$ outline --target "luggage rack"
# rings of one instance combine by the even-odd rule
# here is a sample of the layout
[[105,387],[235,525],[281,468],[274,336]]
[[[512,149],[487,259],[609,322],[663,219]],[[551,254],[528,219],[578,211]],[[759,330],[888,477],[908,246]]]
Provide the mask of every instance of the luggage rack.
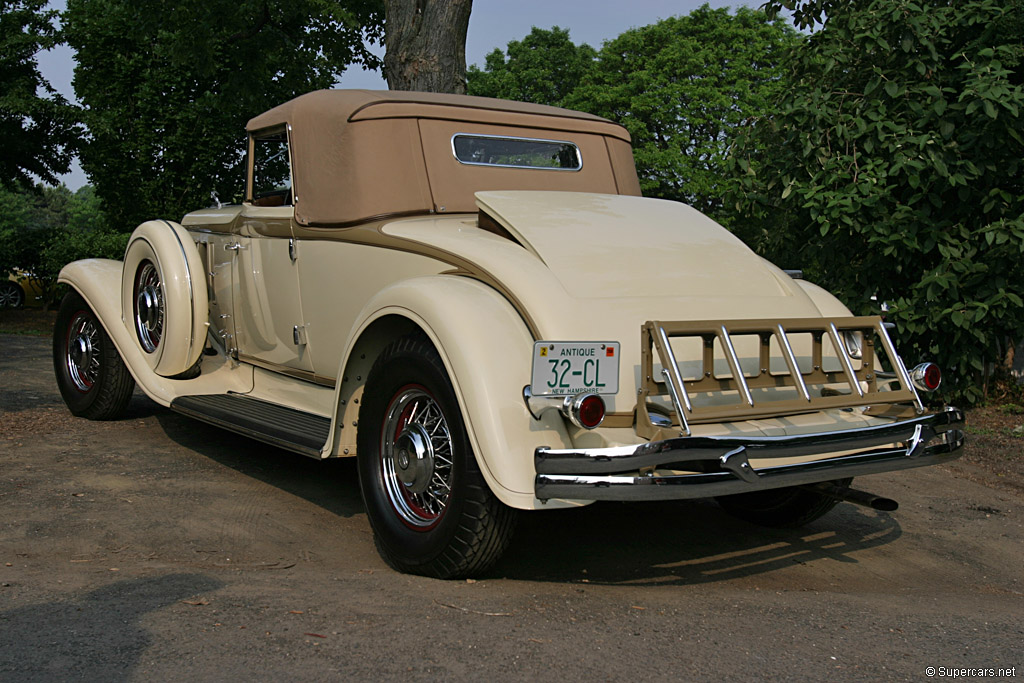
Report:
[[[925,410],[906,368],[895,349],[880,316],[862,317],[675,322],[647,321],[641,328],[641,380],[637,410],[637,433],[649,439],[662,437],[668,424],[663,414],[657,424],[652,420],[649,397],[669,395],[681,433],[689,437],[691,424],[776,417],[828,409],[911,402],[919,415]],[[670,342],[671,338],[700,338],[702,345],[699,376],[685,380]],[[745,374],[733,336],[756,336],[758,340],[757,371]],[[790,338],[794,333],[810,337],[810,370],[802,370]],[[738,401],[716,405],[697,405],[698,395],[735,391]],[[824,359],[838,360],[839,370],[826,370],[823,361],[824,339],[828,339],[835,354]],[[893,369],[892,373],[876,369],[877,341]],[[786,388],[787,397],[778,399],[758,390]],[[784,361],[785,372],[773,372],[772,357]],[[729,374],[716,373],[715,360],[725,360]],[[659,378],[655,371],[655,352],[662,367]],[[773,355],[772,340],[778,347]],[[721,354],[716,355],[716,341]]]

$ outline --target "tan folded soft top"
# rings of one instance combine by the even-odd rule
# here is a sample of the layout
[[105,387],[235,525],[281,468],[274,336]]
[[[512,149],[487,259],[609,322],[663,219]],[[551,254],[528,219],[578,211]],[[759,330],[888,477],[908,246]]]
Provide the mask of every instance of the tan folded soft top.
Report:
[[[554,189],[639,195],[639,188],[626,129],[598,116],[549,106],[469,96],[398,91],[324,90],[302,95],[248,121],[247,129],[251,134],[289,126],[296,221],[302,225],[338,227],[386,216],[422,213],[475,212],[475,191]],[[583,165],[580,171],[486,167],[462,164],[453,155],[450,141],[455,133],[540,138],[573,142],[579,147]]]

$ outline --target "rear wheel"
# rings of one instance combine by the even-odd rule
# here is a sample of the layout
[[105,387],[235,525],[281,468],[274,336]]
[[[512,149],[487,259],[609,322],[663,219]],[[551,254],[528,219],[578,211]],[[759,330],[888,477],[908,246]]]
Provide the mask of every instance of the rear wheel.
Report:
[[[834,508],[840,501],[823,493],[796,487],[783,488],[717,497],[717,501],[722,508],[730,514],[746,521],[763,526],[791,528],[801,527],[823,516]],[[852,482],[852,477],[831,483],[847,489]]]
[[491,492],[477,466],[450,381],[436,350],[425,336],[418,334],[399,339],[384,350],[369,374],[360,411],[358,445],[358,465],[361,488],[378,550],[387,563],[398,571],[442,578],[459,578],[482,572],[495,563],[507,546],[514,528],[515,511],[501,503]]
[[95,314],[77,292],[71,291],[62,301],[55,324],[53,340],[53,359],[55,374],[62,397],[74,415],[95,420],[114,419],[122,415],[131,398],[135,383],[113,344]]

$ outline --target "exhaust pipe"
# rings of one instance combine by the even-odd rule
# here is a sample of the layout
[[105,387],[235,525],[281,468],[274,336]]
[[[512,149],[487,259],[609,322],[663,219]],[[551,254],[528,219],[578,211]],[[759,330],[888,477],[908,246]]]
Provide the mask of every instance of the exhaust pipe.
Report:
[[890,512],[897,510],[899,506],[897,501],[860,490],[829,483],[814,485],[809,485],[801,487],[807,490],[826,495],[840,501],[849,502],[876,510]]

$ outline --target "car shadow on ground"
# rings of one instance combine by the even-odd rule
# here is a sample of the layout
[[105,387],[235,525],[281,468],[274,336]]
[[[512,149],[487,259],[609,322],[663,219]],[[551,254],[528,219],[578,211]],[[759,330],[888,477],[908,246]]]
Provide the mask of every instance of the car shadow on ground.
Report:
[[361,497],[354,458],[343,458],[320,461],[284,450],[178,414],[153,403],[155,417],[166,435],[177,444],[245,475],[304,499],[336,515],[349,517],[365,512]]
[[[855,563],[854,552],[896,541],[903,532],[894,516],[842,503],[826,516],[801,529],[766,529],[730,517],[711,500],[647,503],[599,503],[581,508],[521,513],[518,528],[508,551],[488,575],[495,578],[560,582],[687,584],[707,583],[769,572],[798,563],[809,563],[826,558],[845,563]],[[178,444],[230,468],[313,503],[343,517],[364,513],[354,457],[318,462],[157,408],[155,415],[167,435]]]
[[800,529],[777,529],[760,527],[731,517],[710,499],[685,501],[648,503],[599,503],[580,509],[522,514],[516,537],[494,572],[508,578],[560,582],[584,582],[594,584],[648,584],[685,585],[710,583],[762,574],[798,564],[809,564],[823,559],[856,564],[855,552],[896,541],[903,533],[897,520],[888,514],[866,510],[850,504],[841,504],[826,516]]
[[154,638],[140,623],[148,613],[173,606],[183,600],[222,588],[223,582],[205,575],[180,573],[120,581],[94,590],[80,597],[0,611],[0,675],[17,672],[17,680],[127,680],[138,664],[139,660]]

